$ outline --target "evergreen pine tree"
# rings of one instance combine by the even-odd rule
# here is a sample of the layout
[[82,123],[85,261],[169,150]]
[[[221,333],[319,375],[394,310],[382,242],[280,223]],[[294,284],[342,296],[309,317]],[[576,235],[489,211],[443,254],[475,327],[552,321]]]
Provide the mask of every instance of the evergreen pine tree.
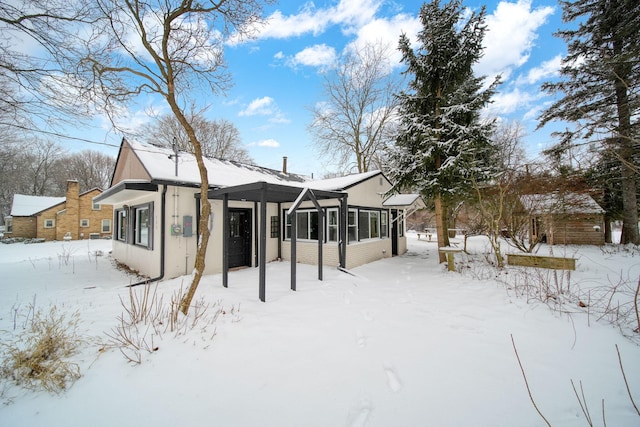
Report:
[[567,41],[568,51],[561,69],[562,81],[544,83],[543,89],[553,94],[562,95],[560,99],[542,113],[540,127],[553,120],[562,120],[574,123],[575,129],[564,132],[557,149],[568,149],[580,140],[596,138],[604,134],[601,143],[611,153],[601,159],[609,161],[612,155],[617,157],[623,208],[623,230],[621,242],[639,244],[637,192],[638,164],[633,160],[637,157],[639,144],[640,84],[640,3],[636,0],[562,0],[563,20],[568,23],[575,23],[576,28],[559,31],[556,35]]
[[[407,188],[416,189],[426,198],[434,200],[439,248],[449,245],[448,235],[447,206],[453,200],[471,190],[471,175],[477,176],[487,170],[490,149],[489,136],[493,123],[481,123],[479,112],[487,103],[494,92],[497,80],[488,89],[482,90],[483,78],[475,77],[472,68],[482,55],[482,42],[485,31],[485,9],[466,17],[461,0],[452,0],[441,7],[439,0],[433,0],[422,6],[419,15],[423,28],[418,35],[417,49],[413,49],[407,36],[403,34],[400,39],[399,48],[403,56],[402,60],[407,66],[405,73],[410,76],[407,90],[399,94],[400,129],[396,143],[389,153],[393,165],[390,175],[398,190]],[[440,254],[440,262],[444,261],[444,254]]]

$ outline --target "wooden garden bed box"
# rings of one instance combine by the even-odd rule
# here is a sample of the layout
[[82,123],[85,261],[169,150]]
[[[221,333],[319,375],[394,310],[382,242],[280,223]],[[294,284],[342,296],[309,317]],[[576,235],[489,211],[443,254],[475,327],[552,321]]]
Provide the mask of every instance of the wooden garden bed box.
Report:
[[567,270],[575,270],[575,258],[556,257],[550,256],[544,256],[525,254],[508,254],[508,264],[512,265],[545,268]]

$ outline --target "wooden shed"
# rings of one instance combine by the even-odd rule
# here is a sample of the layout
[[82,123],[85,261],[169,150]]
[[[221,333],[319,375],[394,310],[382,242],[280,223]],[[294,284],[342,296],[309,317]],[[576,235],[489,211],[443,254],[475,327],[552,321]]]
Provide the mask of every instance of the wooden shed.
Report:
[[532,239],[540,239],[548,244],[584,244],[601,245],[605,243],[604,211],[592,197],[588,194],[569,192],[554,192],[543,194],[533,194],[521,196],[520,200],[526,213],[529,217],[529,234]]

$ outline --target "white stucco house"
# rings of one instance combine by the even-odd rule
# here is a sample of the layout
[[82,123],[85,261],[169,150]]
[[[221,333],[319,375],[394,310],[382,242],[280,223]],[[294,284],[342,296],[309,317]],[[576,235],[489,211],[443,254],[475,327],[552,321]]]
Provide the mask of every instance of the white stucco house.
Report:
[[[223,273],[223,284],[227,286],[229,268],[246,267],[260,267],[260,299],[264,301],[265,264],[277,260],[292,260],[292,289],[295,289],[295,262],[319,265],[319,279],[322,279],[322,265],[348,269],[380,259],[404,253],[407,247],[403,220],[408,210],[424,205],[418,195],[398,195],[384,198],[392,185],[382,172],[376,171],[323,180],[313,180],[308,177],[237,162],[205,158],[210,186],[208,196],[212,209],[208,224],[211,234],[207,250],[205,274]],[[179,152],[177,158],[172,150],[122,139],[110,187],[93,200],[97,203],[108,203],[114,206],[113,231],[113,257],[151,280],[167,279],[190,273],[194,267],[200,212],[200,180],[195,157],[189,153]]]

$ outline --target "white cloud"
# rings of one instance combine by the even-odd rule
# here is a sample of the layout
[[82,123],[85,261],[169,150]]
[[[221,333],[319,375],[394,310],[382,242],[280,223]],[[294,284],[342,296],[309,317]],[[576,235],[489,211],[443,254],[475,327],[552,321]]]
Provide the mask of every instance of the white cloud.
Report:
[[539,82],[549,77],[557,76],[562,63],[562,55],[558,55],[553,58],[549,60],[544,62],[538,67],[530,69],[526,76],[520,79],[519,79],[518,83],[523,83],[534,84]]
[[502,73],[503,81],[507,79],[513,69],[521,66],[528,60],[530,52],[537,37],[537,31],[554,11],[554,7],[546,6],[531,10],[531,0],[518,0],[515,4],[507,1],[501,1],[493,14],[487,16],[486,22],[488,29],[485,35],[484,42],[485,47],[484,55],[475,68],[476,74],[492,76]]
[[268,139],[257,142],[256,146],[271,148],[276,148],[280,147],[280,143],[277,141],[273,139]]
[[380,44],[391,47],[389,61],[392,67],[400,66],[401,54],[397,48],[399,40],[401,34],[406,34],[410,40],[414,40],[418,32],[422,29],[422,25],[417,17],[406,14],[400,14],[387,18],[383,18],[373,19],[364,25],[358,30],[356,39],[347,46],[347,49],[360,49],[366,45],[371,45]]
[[498,92],[492,99],[493,101],[487,108],[489,115],[493,117],[501,115],[507,115],[513,113],[517,110],[524,107],[526,108],[530,103],[539,97],[523,91],[517,88],[509,92]]
[[269,116],[268,123],[275,124],[283,124],[290,123],[290,121],[279,108],[274,99],[268,96],[255,99],[243,110],[238,113],[239,116]]
[[291,120],[286,117],[282,112],[278,111],[269,119],[269,123],[276,124],[286,124],[291,123]]
[[[343,27],[343,32],[350,34],[354,33],[373,18],[382,5],[382,0],[340,0],[336,5],[325,8],[317,8],[313,2],[306,2],[295,15],[284,15],[279,9],[266,18],[266,24],[258,24],[252,30],[256,39],[283,39],[310,34],[316,36],[321,34],[333,25],[339,25]],[[227,43],[234,45],[244,41],[234,35]]]
[[247,108],[239,112],[239,116],[269,115],[273,114],[277,108],[274,101],[272,97],[265,96],[265,97],[254,99],[247,107]]
[[334,64],[337,56],[334,48],[326,45],[325,43],[308,47],[299,52],[292,58],[288,62],[289,65],[294,66],[300,65],[324,68],[329,67]]

